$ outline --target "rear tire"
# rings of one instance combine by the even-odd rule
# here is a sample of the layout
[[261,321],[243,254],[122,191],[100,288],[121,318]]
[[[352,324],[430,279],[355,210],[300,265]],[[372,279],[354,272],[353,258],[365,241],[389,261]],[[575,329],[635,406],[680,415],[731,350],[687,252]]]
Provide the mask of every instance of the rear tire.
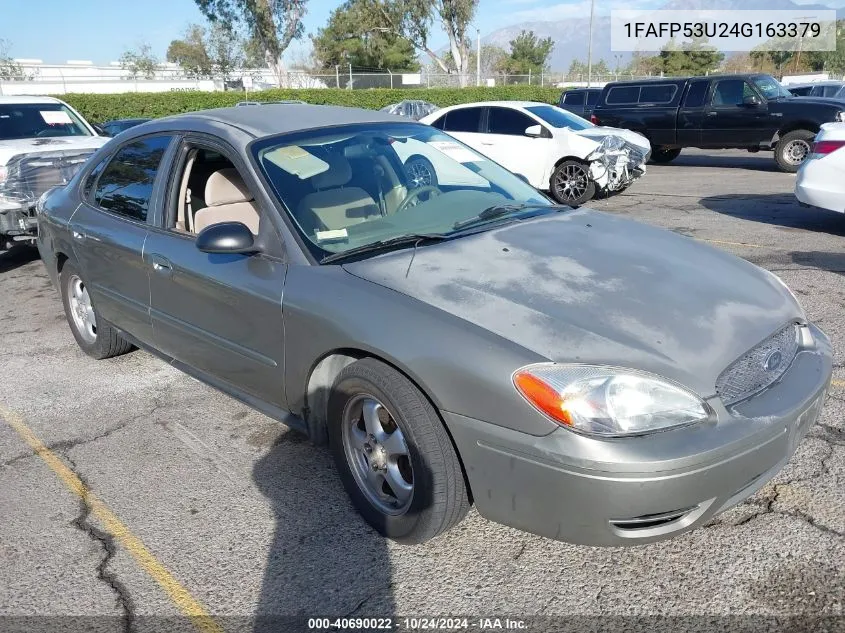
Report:
[[441,534],[461,521],[469,509],[469,497],[460,462],[447,432],[434,407],[416,386],[397,370],[375,359],[365,358],[344,368],[334,382],[328,405],[330,446],[343,484],[358,512],[379,534],[404,544],[419,544]]
[[681,148],[665,148],[660,147],[653,149],[650,159],[651,162],[661,164],[667,164],[677,158],[681,152]]
[[596,192],[596,183],[592,179],[589,172],[589,166],[576,160],[565,160],[555,168],[550,181],[550,192],[553,198],[561,204],[577,207],[593,199]]
[[60,289],[66,317],[72,333],[82,351],[98,360],[125,354],[132,349],[132,345],[119,336],[116,330],[100,317],[92,301],[86,285],[75,265],[69,261],[63,265],[60,277]]
[[787,173],[796,173],[800,167],[812,151],[812,143],[816,133],[806,130],[794,130],[781,137],[775,148],[775,160],[780,170]]

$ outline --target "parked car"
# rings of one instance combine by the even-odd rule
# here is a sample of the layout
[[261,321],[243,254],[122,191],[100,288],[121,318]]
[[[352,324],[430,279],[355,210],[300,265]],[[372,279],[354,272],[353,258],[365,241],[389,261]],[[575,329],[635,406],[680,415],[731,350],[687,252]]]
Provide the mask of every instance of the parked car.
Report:
[[103,145],[108,139],[99,136],[78,112],[60,100],[48,97],[18,96],[0,96],[0,253],[18,245],[34,245],[37,224],[35,210],[37,199],[53,186],[66,184],[93,151]]
[[123,119],[113,120],[94,126],[101,135],[112,137],[120,133],[135,126],[150,120],[149,118],[129,118]]
[[773,150],[778,167],[784,172],[795,172],[810,152],[811,142],[823,123],[845,120],[845,101],[805,97],[794,97],[770,75],[754,74],[750,75],[718,75],[685,79],[613,82],[605,86],[593,114],[593,123],[633,129],[648,137],[654,147],[651,157],[654,162],[667,163],[675,159],[684,147],[715,148],[739,148],[751,151]]
[[533,186],[549,193],[556,201],[573,206],[584,204],[597,194],[624,190],[645,172],[645,164],[651,148],[645,136],[626,130],[598,127],[556,106],[535,102],[502,101],[473,103],[446,107],[420,120],[446,132],[522,177]]
[[558,106],[579,116],[585,119],[589,120],[594,107],[597,102],[602,88],[573,88],[564,91],[561,95]]
[[[99,360],[143,346],[172,365],[321,442],[328,441],[345,487],[358,510],[376,531],[404,543],[424,542],[459,522],[473,502],[484,517],[552,538],[592,545],[633,545],[664,539],[700,526],[759,489],[783,467],[820,413],[832,372],[831,346],[778,277],[743,260],[681,235],[594,210],[556,206],[522,180],[436,128],[384,113],[335,107],[288,105],[221,109],[169,117],[131,128],[99,150],[69,184],[40,200],[38,245],[46,270],[59,289],[71,331],[82,351]],[[412,140],[426,144],[485,179],[485,185],[413,186],[394,148]]]
[[794,191],[799,202],[805,205],[845,213],[845,140],[845,123],[830,123],[822,125],[813,145],[811,154],[799,170]]
[[428,115],[438,110],[439,106],[423,100],[413,99],[407,99],[399,102],[390,104],[382,108],[381,111],[406,117],[415,120],[419,120]]
[[790,93],[795,96],[805,96],[829,98],[842,98],[843,94],[843,88],[845,88],[845,82],[841,81],[826,81],[801,84],[792,84],[785,86]]

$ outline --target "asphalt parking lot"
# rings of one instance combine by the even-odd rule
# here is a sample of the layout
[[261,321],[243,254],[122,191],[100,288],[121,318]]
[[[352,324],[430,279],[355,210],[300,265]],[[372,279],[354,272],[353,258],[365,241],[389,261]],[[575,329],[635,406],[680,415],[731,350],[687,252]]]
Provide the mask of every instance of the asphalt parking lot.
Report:
[[201,630],[229,630],[257,615],[394,617],[455,615],[490,616],[690,616],[730,631],[764,616],[792,617],[793,631],[809,630],[803,616],[845,616],[845,221],[845,215],[800,208],[792,194],[795,176],[777,172],[770,153],[687,151],[673,164],[654,167],[627,192],[590,205],[678,232],[741,256],[780,275],[801,300],[809,317],[830,335],[836,352],[834,383],[819,424],[812,430],[787,468],[758,494],[704,528],[668,542],[628,549],[577,547],[540,538],[487,522],[473,513],[454,530],[426,545],[410,548],[382,540],[359,519],[347,499],[326,449],[313,447],[299,435],[139,351],[108,361],[94,361],[79,351],[64,320],[61,302],[38,259],[26,251],[0,257],[0,615],[110,616],[85,621],[104,630],[143,630],[161,622],[149,616],[211,615],[195,621]]

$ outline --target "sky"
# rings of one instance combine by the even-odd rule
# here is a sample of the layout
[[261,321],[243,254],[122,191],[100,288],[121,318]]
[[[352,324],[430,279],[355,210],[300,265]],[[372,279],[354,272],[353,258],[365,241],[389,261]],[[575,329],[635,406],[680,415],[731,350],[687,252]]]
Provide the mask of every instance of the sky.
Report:
[[[150,44],[155,54],[163,59],[170,41],[179,37],[190,23],[206,23],[193,0],[80,0],[0,0],[0,39],[5,40],[11,57],[40,59],[47,63],[63,63],[69,60],[87,60],[101,65],[117,60],[125,50],[136,48],[141,42]],[[499,28],[522,22],[561,20],[589,15],[591,0],[481,0],[475,22],[483,36]],[[313,33],[327,22],[330,13],[343,0],[308,0],[308,13],[304,20],[306,34]],[[613,8],[657,8],[666,0],[595,0],[597,14],[607,13]],[[289,61],[304,57],[310,49],[307,37],[291,46],[286,57]],[[435,27],[430,44],[436,49],[447,44],[445,36]],[[845,0],[821,0],[825,4],[832,7],[845,6]],[[811,3],[819,0],[795,0],[800,3]]]

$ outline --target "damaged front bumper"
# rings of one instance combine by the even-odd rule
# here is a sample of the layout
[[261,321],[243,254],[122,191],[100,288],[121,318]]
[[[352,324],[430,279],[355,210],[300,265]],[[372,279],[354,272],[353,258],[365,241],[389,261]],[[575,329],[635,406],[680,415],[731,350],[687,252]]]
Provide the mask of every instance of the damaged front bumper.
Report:
[[37,218],[35,205],[25,201],[18,201],[5,197],[0,192],[0,252],[8,250],[17,243],[33,243],[37,235]]
[[609,192],[618,191],[626,188],[646,173],[646,164],[650,154],[649,150],[628,141],[620,136],[612,135],[607,135],[598,140],[599,146],[586,158],[589,163],[590,175],[600,190]]

